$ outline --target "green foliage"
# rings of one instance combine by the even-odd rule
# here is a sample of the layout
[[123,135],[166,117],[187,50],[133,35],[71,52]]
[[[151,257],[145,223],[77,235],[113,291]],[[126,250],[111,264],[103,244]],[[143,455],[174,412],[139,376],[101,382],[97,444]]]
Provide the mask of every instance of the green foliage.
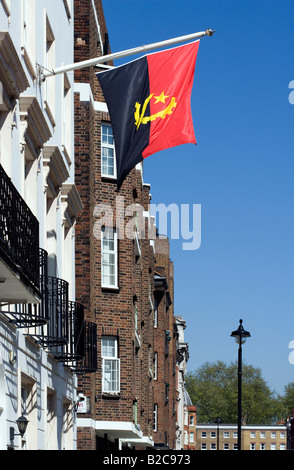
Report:
[[278,400],[280,404],[281,408],[287,415],[288,416],[290,416],[294,407],[294,383],[292,382],[290,383],[284,387],[284,395],[282,396],[278,396]]
[[[217,417],[221,417],[223,423],[237,423],[238,405],[238,388],[237,363],[232,363],[228,365],[220,361],[214,363],[206,363],[200,367],[197,371],[186,375],[186,384],[188,392],[192,401],[197,407],[197,418],[198,422],[214,422]],[[291,414],[291,410],[294,405],[294,383],[289,384],[284,400],[279,397],[275,397],[274,393],[271,391],[262,377],[261,370],[250,365],[243,364],[242,371],[242,414],[245,416],[246,424],[275,424],[279,419],[284,419]]]

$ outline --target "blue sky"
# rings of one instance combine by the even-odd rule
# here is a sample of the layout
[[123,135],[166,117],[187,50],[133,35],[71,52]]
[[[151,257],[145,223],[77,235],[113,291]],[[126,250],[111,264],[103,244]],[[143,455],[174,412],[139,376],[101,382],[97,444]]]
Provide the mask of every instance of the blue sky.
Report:
[[[223,361],[229,363],[237,359],[237,346],[229,334],[238,327],[240,317],[251,334],[243,349],[244,362],[260,368],[264,378],[272,390],[282,394],[284,385],[294,381],[294,365],[289,362],[289,344],[294,338],[294,212],[294,105],[289,103],[289,84],[294,78],[294,0],[102,0],[112,52],[119,51],[211,28],[216,30],[214,36],[201,39],[197,60],[191,104],[197,145],[188,144],[150,156],[144,163],[144,181],[151,184],[152,203],[201,205],[201,247],[194,251],[182,251],[182,240],[171,240],[171,255],[175,268],[175,314],[183,316],[187,322],[185,338],[189,345],[188,371],[194,371],[205,362]],[[118,65],[138,57],[134,56],[114,63]]]

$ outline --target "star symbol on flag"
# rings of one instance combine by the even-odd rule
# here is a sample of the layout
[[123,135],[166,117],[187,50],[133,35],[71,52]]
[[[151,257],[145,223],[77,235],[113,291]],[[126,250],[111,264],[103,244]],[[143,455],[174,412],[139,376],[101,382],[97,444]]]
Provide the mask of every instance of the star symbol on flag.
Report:
[[169,95],[165,95],[163,91],[160,96],[155,96],[154,98],[156,99],[155,104],[159,102],[161,102],[165,104],[165,101],[167,97],[168,99]]

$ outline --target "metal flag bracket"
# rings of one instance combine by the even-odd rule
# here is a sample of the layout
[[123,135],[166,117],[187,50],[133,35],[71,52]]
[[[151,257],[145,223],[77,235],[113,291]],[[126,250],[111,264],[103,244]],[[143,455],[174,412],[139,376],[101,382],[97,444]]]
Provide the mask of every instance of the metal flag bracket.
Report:
[[40,86],[48,77],[67,72],[84,68],[91,66],[95,66],[99,64],[99,68],[114,68],[111,66],[106,64],[107,62],[132,55],[151,50],[195,39],[199,39],[205,36],[212,36],[216,30],[209,29],[199,32],[166,40],[159,42],[134,48],[119,52],[106,55],[64,66],[49,70],[37,63],[38,71],[38,81]]

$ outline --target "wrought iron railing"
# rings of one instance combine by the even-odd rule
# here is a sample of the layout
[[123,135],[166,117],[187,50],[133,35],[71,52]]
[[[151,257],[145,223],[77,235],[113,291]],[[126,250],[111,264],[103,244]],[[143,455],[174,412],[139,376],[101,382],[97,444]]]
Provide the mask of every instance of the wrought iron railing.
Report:
[[12,305],[1,309],[0,313],[5,316],[8,321],[19,328],[28,328],[27,334],[39,344],[52,353],[56,359],[65,363],[77,374],[83,374],[97,371],[97,325],[91,322],[84,320],[84,309],[83,305],[68,300],[68,282],[62,279],[48,276],[48,256],[46,250],[40,249],[39,256],[40,302],[37,304],[22,304]]
[[76,302],[70,301],[68,305],[68,340],[66,344],[56,350],[55,354],[55,358],[70,365],[73,361],[82,360],[84,357],[85,344],[84,329],[84,306]]
[[76,363],[72,368],[77,374],[82,375],[80,374],[92,373],[97,371],[97,325],[92,322],[85,321],[83,325],[84,345],[84,358]]
[[48,321],[48,270],[47,253],[44,249],[39,249],[39,282],[40,302],[37,304],[19,304],[7,306],[1,309],[1,313],[7,318],[10,323],[12,323],[19,328],[36,328],[43,325],[46,325]]
[[53,348],[67,344],[69,335],[68,314],[68,281],[54,277],[48,276],[44,280],[43,289],[44,287],[42,299],[38,307],[46,320],[46,323],[33,331],[30,331],[29,334],[35,341],[51,351],[54,355],[55,349]]
[[47,331],[42,340],[43,345],[52,346],[65,345],[69,338],[68,295],[68,282],[59,278],[48,276],[48,324],[44,327]]
[[38,289],[39,283],[39,223],[9,178],[0,164],[0,257],[26,282]]

